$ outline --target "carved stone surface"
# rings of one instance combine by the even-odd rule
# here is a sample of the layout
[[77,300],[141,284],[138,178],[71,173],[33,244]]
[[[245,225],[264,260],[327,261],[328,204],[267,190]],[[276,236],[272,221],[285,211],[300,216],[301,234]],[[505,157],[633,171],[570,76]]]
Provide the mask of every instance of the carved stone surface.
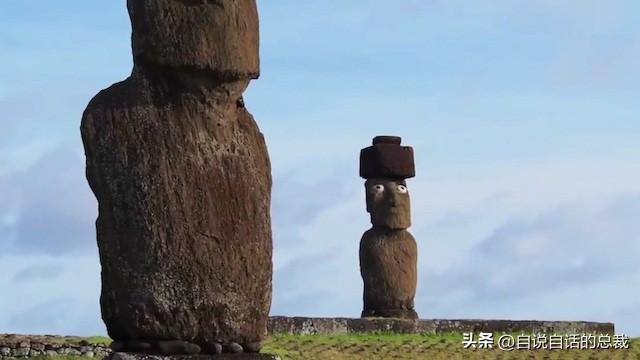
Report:
[[197,69],[213,75],[216,79],[235,80],[257,78],[259,74],[259,48],[258,16],[255,0],[234,1],[230,0],[129,0],[127,4],[133,27],[132,46],[135,61],[139,64],[153,64],[173,68],[180,67]]
[[386,230],[374,227],[363,235],[360,246],[360,263],[364,285],[364,308],[362,316],[367,317],[373,316],[378,317],[418,318],[414,310],[414,299],[416,291],[417,277],[417,249],[416,242],[411,234],[405,230]]
[[571,334],[608,334],[613,335],[615,331],[613,323],[577,321],[556,321],[469,319],[403,319],[381,318],[319,318],[275,316],[269,319],[269,334],[294,334],[298,335],[319,334],[325,335],[345,333],[367,333],[376,332],[411,333],[492,332],[520,333]]
[[413,150],[409,147],[400,146],[401,138],[389,136],[375,137],[372,146],[362,150],[360,161],[360,173],[366,180],[365,185],[367,210],[371,217],[372,228],[365,232],[361,240],[359,253],[361,274],[364,284],[362,317],[389,317],[414,319],[419,317],[413,308],[417,282],[417,245],[415,239],[406,229],[411,226],[409,193],[404,179],[414,175]]
[[97,344],[89,343],[85,338],[68,336],[35,335],[0,334],[0,359],[8,359],[49,356],[81,355],[84,357],[90,357],[103,358],[109,354],[110,350],[106,344],[102,343]]
[[[378,229],[401,230],[409,228],[411,224],[410,199],[406,182],[403,180],[392,180],[380,178],[368,179],[365,183],[366,198],[367,210],[370,214],[371,222],[374,227]],[[404,193],[399,191],[405,191]]]
[[101,306],[103,319],[111,338],[124,344],[150,343],[155,346],[159,340],[189,342],[184,346],[179,342],[160,343],[167,352],[177,347],[191,353],[195,343],[204,352],[232,342],[253,347],[264,338],[271,300],[272,276],[272,247],[270,217],[271,173],[265,141],[254,120],[244,106],[242,95],[250,80],[258,75],[258,24],[255,1],[128,0],[128,7],[133,27],[134,70],[129,78],[102,91],[92,99],[84,113],[81,127],[87,162],[87,178],[100,206],[96,225],[102,272]]
[[366,179],[373,178],[379,178],[402,179],[410,178],[415,176],[414,159],[413,150],[411,147],[401,146],[401,138],[396,136],[378,136],[373,139],[373,145],[363,149],[362,148],[360,156],[360,176]]

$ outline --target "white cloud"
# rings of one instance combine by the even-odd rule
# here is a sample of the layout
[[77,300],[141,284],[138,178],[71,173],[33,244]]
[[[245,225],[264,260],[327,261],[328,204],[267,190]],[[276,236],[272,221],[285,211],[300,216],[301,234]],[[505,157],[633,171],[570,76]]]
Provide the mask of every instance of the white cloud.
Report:
[[5,220],[0,225],[0,252],[0,257],[13,253],[59,254],[91,251],[96,247],[94,223],[97,213],[95,200],[84,178],[84,158],[67,148],[58,148],[48,153],[27,170],[0,176],[0,195],[4,200],[0,207],[0,218]]
[[[96,251],[81,256],[23,255],[1,256],[0,261],[0,286],[3,290],[3,294],[0,298],[0,328],[9,333],[98,335],[106,333],[100,319],[99,300],[100,278],[100,269]],[[53,269],[54,271],[43,276],[39,275],[42,269]]]

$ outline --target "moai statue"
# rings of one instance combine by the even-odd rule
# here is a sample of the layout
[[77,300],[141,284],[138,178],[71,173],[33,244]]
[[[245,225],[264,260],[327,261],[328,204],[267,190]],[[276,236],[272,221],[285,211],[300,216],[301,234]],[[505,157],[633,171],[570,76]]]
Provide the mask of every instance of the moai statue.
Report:
[[210,1],[176,0],[128,0],[127,5],[132,25],[133,70],[130,77],[102,91],[91,100],[83,115],[81,130],[85,149],[88,181],[98,201],[97,239],[102,269],[102,288],[100,300],[103,319],[115,350],[170,354],[237,352],[258,352],[265,336],[272,291],[272,244],[270,218],[271,173],[266,144],[254,120],[245,107],[242,96],[251,79],[257,78],[259,73],[257,8],[254,0],[220,0]]
[[372,227],[364,233],[360,243],[360,267],[364,285],[362,317],[387,317],[415,319],[419,317],[414,309],[414,300],[417,283],[417,247],[415,239],[406,229],[411,226],[409,193],[405,179],[415,176],[413,151],[411,147],[401,146],[401,138],[393,136],[378,136],[373,139],[373,145],[361,150],[360,159],[360,176],[365,179],[366,201],[366,208],[370,215]]

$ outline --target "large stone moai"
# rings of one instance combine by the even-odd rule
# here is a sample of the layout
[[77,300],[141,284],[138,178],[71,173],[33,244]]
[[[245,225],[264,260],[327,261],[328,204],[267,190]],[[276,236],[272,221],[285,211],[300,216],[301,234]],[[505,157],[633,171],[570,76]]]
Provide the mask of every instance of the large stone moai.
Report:
[[101,311],[109,334],[118,350],[173,354],[182,353],[257,352],[265,335],[272,290],[272,245],[270,219],[271,174],[267,148],[255,121],[245,107],[242,96],[251,79],[257,78],[259,73],[257,8],[254,0],[189,1],[185,0],[128,0],[127,4],[133,30],[132,43],[134,66],[130,77],[102,91],[92,99],[83,115],[81,130],[85,148],[88,181],[99,203],[99,214],[96,224],[102,274]]
[[413,151],[411,147],[401,146],[401,138],[393,136],[378,136],[373,139],[373,145],[362,150],[360,156],[360,176],[365,178],[366,206],[371,218],[372,228],[364,233],[360,243],[360,267],[364,285],[362,317],[390,317],[415,319],[419,317],[413,308],[417,282],[417,247],[415,239],[406,229],[411,225],[409,195],[405,179],[415,176]]

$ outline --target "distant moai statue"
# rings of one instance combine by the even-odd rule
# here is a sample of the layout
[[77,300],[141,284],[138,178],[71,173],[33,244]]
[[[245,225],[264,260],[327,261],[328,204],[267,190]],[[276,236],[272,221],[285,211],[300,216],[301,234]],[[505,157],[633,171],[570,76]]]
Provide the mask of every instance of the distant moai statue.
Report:
[[102,268],[101,310],[114,350],[169,354],[258,352],[265,336],[272,291],[272,243],[270,217],[271,176],[270,163],[264,138],[244,103],[242,96],[250,81],[259,76],[258,35],[258,14],[255,0],[217,0],[213,1],[173,0],[127,0],[127,6],[132,25],[133,70],[130,77],[103,90],[91,100],[83,115],[81,129],[85,150],[88,181],[98,201],[97,240]]
[[372,228],[365,232],[361,240],[359,253],[361,274],[364,284],[362,317],[391,317],[417,319],[418,315],[414,309],[414,300],[417,283],[417,245],[415,239],[406,229],[411,226],[409,193],[405,179],[415,176],[413,148],[400,145],[402,138],[394,136],[378,136],[373,139],[373,145],[361,150],[360,159],[360,176],[365,179],[366,201],[366,210],[370,213]]

